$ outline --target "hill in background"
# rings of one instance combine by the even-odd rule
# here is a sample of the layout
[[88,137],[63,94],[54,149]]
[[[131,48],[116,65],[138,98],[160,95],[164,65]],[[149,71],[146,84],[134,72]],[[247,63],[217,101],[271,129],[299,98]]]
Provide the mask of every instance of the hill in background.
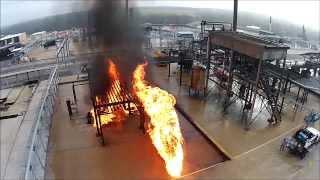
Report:
[[[140,8],[136,8],[132,10],[134,19],[139,23],[143,23],[147,22],[152,23],[167,23],[186,24],[202,20],[217,21],[232,22],[232,18],[233,12],[229,10],[213,9],[204,9],[168,7],[142,7]],[[74,27],[83,27],[88,25],[88,11],[83,11],[81,12],[75,12],[66,14],[47,17],[26,22],[10,26],[2,29],[2,34],[9,34],[23,32],[32,33],[40,31],[51,31],[68,29]],[[300,36],[302,33],[302,24],[301,26],[279,19],[276,17],[272,17],[272,31],[279,35],[285,36],[296,37]],[[269,17],[257,14],[246,12],[239,12],[238,17],[238,26],[244,26],[251,25],[258,26],[265,30],[268,30],[269,24]],[[319,37],[320,33],[306,29],[308,40],[320,40]]]

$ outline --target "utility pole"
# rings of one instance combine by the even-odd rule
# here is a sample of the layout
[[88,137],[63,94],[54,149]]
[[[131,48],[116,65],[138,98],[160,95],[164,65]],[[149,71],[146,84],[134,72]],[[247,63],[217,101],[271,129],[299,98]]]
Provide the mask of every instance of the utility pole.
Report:
[[238,8],[238,0],[234,0],[234,6],[233,21],[233,31],[236,32],[237,28],[237,22]]

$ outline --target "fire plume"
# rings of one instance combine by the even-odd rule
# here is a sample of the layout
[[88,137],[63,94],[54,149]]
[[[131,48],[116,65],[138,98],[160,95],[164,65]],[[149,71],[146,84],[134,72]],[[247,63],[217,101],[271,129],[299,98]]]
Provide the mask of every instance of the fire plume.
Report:
[[173,95],[169,94],[167,91],[163,90],[158,87],[153,87],[146,84],[148,83],[144,80],[145,74],[145,69],[144,69],[147,65],[147,63],[138,65],[134,72],[133,79],[133,89],[140,102],[141,102],[147,115],[148,115],[150,119],[147,123],[147,131],[150,136],[151,140],[157,151],[165,162],[166,167],[168,174],[174,177],[178,177],[181,175],[183,163],[183,158],[184,158],[182,145],[183,143],[183,138],[181,133],[180,128],[178,117],[176,112],[174,108],[176,101]]

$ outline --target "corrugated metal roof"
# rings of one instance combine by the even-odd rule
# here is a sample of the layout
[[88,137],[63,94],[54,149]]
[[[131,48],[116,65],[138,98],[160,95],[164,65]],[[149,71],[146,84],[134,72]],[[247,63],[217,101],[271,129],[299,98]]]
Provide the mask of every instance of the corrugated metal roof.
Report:
[[210,40],[213,45],[219,46],[237,51],[238,53],[246,55],[252,57],[256,59],[282,59],[286,56],[286,52],[289,47],[283,44],[264,38],[258,37],[251,35],[243,33],[237,32],[237,33],[226,31],[211,31],[212,35]]

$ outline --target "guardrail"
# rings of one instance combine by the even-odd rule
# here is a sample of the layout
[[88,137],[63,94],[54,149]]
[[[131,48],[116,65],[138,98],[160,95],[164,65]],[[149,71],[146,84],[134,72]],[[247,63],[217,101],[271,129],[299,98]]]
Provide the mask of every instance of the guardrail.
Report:
[[51,73],[52,66],[48,67],[43,67],[15,72],[2,75],[0,75],[0,89],[4,89],[13,87],[20,86],[24,84],[29,81],[38,80],[40,81],[41,80],[49,79],[50,71]]
[[66,57],[70,56],[69,40],[69,39],[68,35],[67,37],[65,37],[60,45],[57,50],[56,54],[56,58],[58,63],[60,62],[64,62]]
[[23,48],[23,50],[25,54],[29,54],[34,47],[38,47],[41,46],[42,40],[36,39],[34,40],[28,44]]
[[46,91],[42,98],[42,102],[33,130],[30,142],[31,144],[28,156],[25,175],[25,180],[34,179],[44,179],[45,170],[46,166],[46,159],[48,148],[49,131],[51,126],[51,118],[53,113],[55,101],[55,94],[56,96],[59,80],[58,65],[56,65],[51,72]]

